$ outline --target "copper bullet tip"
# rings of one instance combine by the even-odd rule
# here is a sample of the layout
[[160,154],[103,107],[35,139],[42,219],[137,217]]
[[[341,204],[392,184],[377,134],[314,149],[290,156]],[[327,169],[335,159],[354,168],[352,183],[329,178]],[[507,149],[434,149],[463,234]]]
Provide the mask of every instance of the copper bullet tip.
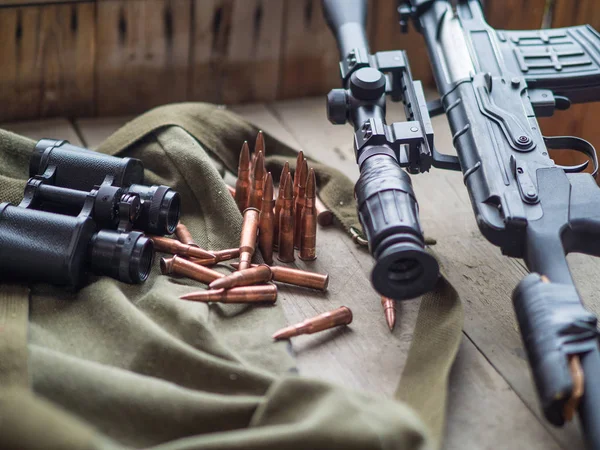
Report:
[[268,202],[272,202],[274,197],[273,196],[274,189],[273,186],[273,182],[271,172],[268,172],[265,179],[263,192],[263,196],[262,198],[263,202],[267,201]]
[[[299,230],[297,227],[298,235],[298,242],[300,250],[299,257],[303,260],[312,260],[316,259],[316,245],[317,223],[317,216],[315,203],[316,187],[315,170],[311,168],[306,181],[307,184],[305,197],[302,202],[299,202],[300,196],[297,200],[296,207],[301,210],[300,215],[300,225]],[[302,186],[299,192],[303,191]]]
[[303,334],[311,334],[338,326],[347,325],[351,323],[353,318],[352,311],[348,308],[343,306],[332,311],[327,312],[306,320],[298,324],[286,327],[273,334],[273,339],[277,340],[284,339]]
[[306,184],[306,190],[305,192],[306,198],[313,199],[317,198],[316,197],[316,181],[315,172],[313,168],[310,168],[307,179]]
[[279,223],[278,254],[278,259],[283,262],[290,262],[294,261],[294,235],[295,231],[294,222],[293,193],[293,186],[290,174],[288,174],[286,178],[282,208],[280,212]]
[[260,130],[257,135],[254,148],[254,153],[263,152],[263,155],[266,155],[266,151],[265,144],[264,135],[262,130]]
[[381,302],[384,309],[385,317],[390,331],[393,331],[396,321],[396,316],[395,303],[392,299],[382,296],[381,298]]

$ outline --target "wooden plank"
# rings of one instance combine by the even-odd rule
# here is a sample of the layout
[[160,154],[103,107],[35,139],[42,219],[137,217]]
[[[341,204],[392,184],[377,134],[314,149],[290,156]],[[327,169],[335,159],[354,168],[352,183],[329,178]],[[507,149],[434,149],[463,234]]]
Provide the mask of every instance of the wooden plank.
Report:
[[[423,223],[429,233],[443,243],[452,236],[464,245],[453,253],[451,244],[438,245],[436,249],[443,259],[445,269],[463,296],[466,313],[465,331],[483,353],[477,352],[468,342],[463,344],[451,383],[447,448],[543,448],[556,446],[553,437],[529,409],[538,410],[522,349],[512,358],[495,356],[500,352],[508,354],[521,346],[509,299],[509,293],[517,282],[515,274],[506,278],[506,267],[491,266],[485,278],[466,278],[455,268],[457,253],[466,264],[470,264],[471,253],[469,247],[478,234],[461,174],[437,172],[412,178],[420,201]],[[329,244],[321,252],[318,260],[332,276],[331,299],[340,298],[355,310],[356,322],[351,326],[352,332],[336,335],[333,343],[325,338],[308,337],[294,341],[294,348],[298,349],[301,370],[345,384],[389,395],[406,356],[418,302],[404,302],[399,305],[401,322],[392,337],[385,335],[378,298],[372,291],[368,279],[373,260],[338,230],[339,237],[327,230],[319,230],[319,237]],[[307,151],[355,178],[357,171],[347,169],[353,161],[341,158],[335,149],[349,149],[352,141],[351,127],[332,127],[316,111],[325,109],[321,99],[307,99],[297,102],[279,102],[272,105],[278,119]],[[301,317],[322,306],[314,299],[299,297],[297,304],[285,305],[287,317]],[[438,148],[448,152],[452,142],[443,117],[434,118],[435,130],[442,130],[436,136]],[[485,285],[488,278],[494,278],[494,285],[503,287],[502,292],[487,290],[480,297],[469,290]],[[580,442],[576,434],[560,434],[563,448],[583,448],[567,444]],[[510,388],[517,378],[517,387],[528,394],[526,406],[520,399],[522,392]],[[402,117],[398,104],[389,106],[390,116]],[[318,340],[319,351],[306,351],[312,349],[311,339]],[[486,246],[486,252],[499,252],[479,238]],[[485,252],[477,252],[480,258],[485,258]],[[503,320],[493,320],[499,314]],[[505,262],[510,269],[514,263]],[[336,239],[344,241],[345,248]],[[495,412],[490,418],[490,408]],[[472,264],[484,264],[478,260]]]
[[500,29],[524,30],[531,29],[541,29],[546,5],[546,0],[487,0],[485,9],[486,17],[491,26]]
[[64,139],[75,145],[82,145],[83,143],[75,129],[69,121],[63,118],[51,119],[21,122],[9,122],[0,124],[0,128],[28,137],[37,141],[44,138]]
[[195,0],[190,79],[191,98],[195,100],[208,101],[215,103],[239,103],[261,100],[272,100],[276,97],[279,78],[279,60],[281,52],[281,36],[283,25],[284,3],[279,0]]
[[322,5],[320,0],[287,0],[284,21],[284,44],[281,62],[281,79],[278,98],[291,98],[313,95],[326,94],[330,89],[340,87],[339,68],[339,55],[333,35],[327,26],[323,17]]
[[0,121],[37,117],[64,115],[90,115],[93,111],[94,94],[93,85],[93,75],[95,60],[94,5],[86,3],[0,9],[0,59],[2,66],[0,73],[0,101],[3,106],[0,110]]
[[70,3],[91,3],[96,0],[0,0],[0,7],[17,6],[38,6],[55,3],[59,3],[63,4]]
[[97,3],[97,40],[98,44],[96,73],[97,111],[99,115],[129,114],[142,112],[157,105],[186,100],[188,96],[188,80],[187,71],[189,56],[191,16],[191,0],[104,0]]

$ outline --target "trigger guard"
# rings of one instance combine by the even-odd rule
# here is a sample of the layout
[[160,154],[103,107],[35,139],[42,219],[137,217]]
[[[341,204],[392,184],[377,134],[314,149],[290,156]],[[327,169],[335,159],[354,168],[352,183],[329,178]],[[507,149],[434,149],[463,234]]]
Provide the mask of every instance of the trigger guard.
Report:
[[[544,141],[548,149],[562,149],[576,151],[584,154],[590,158],[593,164],[593,170],[591,175],[595,177],[598,171],[598,159],[596,150],[592,144],[584,139],[572,136],[554,136],[550,137],[544,137]],[[555,165],[568,173],[577,173],[586,169],[589,164],[589,160],[581,164],[573,166],[565,166]]]
[[559,165],[555,165],[558,167],[562,169],[566,173],[579,173],[584,171],[589,165],[589,161],[585,161],[584,163],[577,165],[567,166]]

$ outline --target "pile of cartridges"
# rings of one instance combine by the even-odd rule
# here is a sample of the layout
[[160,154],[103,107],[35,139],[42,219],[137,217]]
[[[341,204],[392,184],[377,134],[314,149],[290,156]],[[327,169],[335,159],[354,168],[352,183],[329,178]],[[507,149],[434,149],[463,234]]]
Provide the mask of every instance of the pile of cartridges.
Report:
[[[183,295],[180,299],[204,302],[237,303],[274,303],[277,298],[277,286],[271,282],[292,284],[298,286],[325,291],[329,281],[328,275],[279,266],[273,266],[273,251],[277,249],[279,261],[293,262],[295,248],[299,250],[299,258],[306,260],[316,259],[316,229],[317,221],[315,204],[316,184],[314,169],[308,170],[308,165],[301,152],[293,181],[287,162],[283,169],[278,197],[275,201],[272,175],[265,171],[264,160],[265,148],[263,135],[261,131],[257,138],[254,155],[251,159],[248,144],[244,143],[241,154],[236,189],[232,194],[244,215],[239,248],[211,251],[202,249],[196,245],[188,229],[180,222],[175,231],[177,240],[158,236],[152,237],[156,251],[172,254],[170,258],[162,258],[160,263],[162,273],[187,277],[207,284],[209,289]],[[336,326],[349,324],[352,320],[352,312],[346,307],[341,307],[281,330],[272,335],[276,339],[282,339],[301,334],[310,334]],[[236,271],[227,276],[211,268],[217,264],[239,257],[239,263],[230,264]],[[267,264],[251,264],[257,244]]]
[[274,251],[277,251],[279,261],[288,263],[295,261],[295,249],[299,250],[299,257],[303,260],[314,260],[316,256],[317,213],[316,204],[316,182],[314,169],[308,169],[308,163],[302,152],[299,152],[293,178],[287,161],[282,169],[278,194],[275,201],[272,175],[265,170],[265,146],[263,133],[259,131],[254,150],[251,158],[248,143],[244,142],[240,155],[235,192],[235,200],[244,217],[240,261],[240,269],[249,268],[253,251],[252,244],[255,240],[255,232],[258,228],[258,245],[267,264],[272,264]]

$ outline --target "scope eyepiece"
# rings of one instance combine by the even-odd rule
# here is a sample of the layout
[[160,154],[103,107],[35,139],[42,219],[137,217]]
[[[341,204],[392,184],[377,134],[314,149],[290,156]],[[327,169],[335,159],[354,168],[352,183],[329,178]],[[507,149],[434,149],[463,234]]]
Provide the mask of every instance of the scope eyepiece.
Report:
[[129,187],[128,192],[139,195],[142,202],[140,214],[133,227],[155,235],[173,234],[179,221],[181,203],[180,196],[177,192],[166,186],[148,186],[135,184]]
[[355,187],[359,218],[368,239],[370,251],[376,260],[371,276],[373,286],[381,295],[397,300],[406,300],[415,298],[431,290],[436,283],[439,273],[439,266],[435,258],[426,251],[418,214],[418,206],[409,175],[402,170],[394,158],[386,154],[374,154],[362,163],[360,177]]
[[141,283],[147,279],[151,269],[154,253],[153,243],[140,232],[121,232],[110,230],[101,230],[92,237],[90,244],[89,259],[92,270],[98,274],[107,275],[127,283]]

